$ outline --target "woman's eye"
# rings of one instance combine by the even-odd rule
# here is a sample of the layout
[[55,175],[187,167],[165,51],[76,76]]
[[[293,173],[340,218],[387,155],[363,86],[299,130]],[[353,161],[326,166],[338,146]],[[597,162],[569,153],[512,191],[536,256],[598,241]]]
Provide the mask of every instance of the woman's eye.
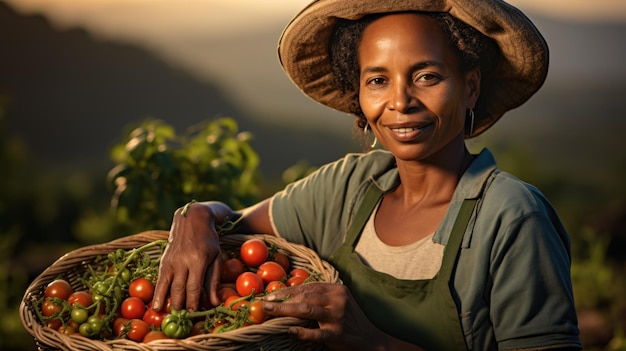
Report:
[[368,80],[367,81],[367,85],[371,85],[375,86],[384,84],[385,82],[384,78],[376,77]]
[[415,81],[421,83],[434,84],[440,81],[440,77],[434,74],[428,73],[417,75]]

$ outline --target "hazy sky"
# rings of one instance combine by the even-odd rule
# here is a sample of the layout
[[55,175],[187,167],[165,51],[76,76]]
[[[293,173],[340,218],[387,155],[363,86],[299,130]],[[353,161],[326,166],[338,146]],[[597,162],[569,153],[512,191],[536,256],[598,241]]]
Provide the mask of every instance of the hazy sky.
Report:
[[[298,111],[308,100],[298,93],[281,71],[276,58],[276,44],[281,30],[291,18],[311,0],[80,0],[0,0],[8,2],[21,12],[28,14],[42,13],[58,28],[84,27],[99,37],[124,41],[145,46],[156,52],[173,64],[181,66],[208,80],[218,81],[241,106],[272,113],[277,106]],[[571,21],[598,22],[608,21],[626,23],[626,0],[510,0],[509,2],[528,13]],[[576,55],[573,50],[560,55],[569,55],[560,61],[565,65]],[[625,56],[620,51],[616,57]],[[554,56],[557,62],[559,53]]]

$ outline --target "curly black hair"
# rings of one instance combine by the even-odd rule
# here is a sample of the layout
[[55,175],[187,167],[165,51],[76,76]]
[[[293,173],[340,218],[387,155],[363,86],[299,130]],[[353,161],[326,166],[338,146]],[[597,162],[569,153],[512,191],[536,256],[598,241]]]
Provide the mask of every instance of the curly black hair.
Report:
[[[355,126],[360,129],[364,128],[367,122],[358,102],[359,82],[358,46],[364,30],[371,22],[387,14],[371,14],[357,20],[351,20],[339,19],[334,28],[329,45],[329,55],[333,72],[334,82],[344,94],[351,96],[352,103],[349,111],[356,116]],[[426,12],[425,14],[435,19],[447,35],[449,41],[455,49],[459,60],[461,71],[466,72],[477,67],[481,69],[481,80],[486,79],[494,69],[494,63],[499,52],[496,44],[489,38],[485,36],[472,27],[454,17],[448,13]]]

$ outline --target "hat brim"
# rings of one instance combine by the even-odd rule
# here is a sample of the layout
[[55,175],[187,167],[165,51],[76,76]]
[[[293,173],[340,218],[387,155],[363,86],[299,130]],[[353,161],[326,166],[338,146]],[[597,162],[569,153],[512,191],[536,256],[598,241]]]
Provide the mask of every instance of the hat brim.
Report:
[[475,114],[474,131],[469,137],[477,136],[489,128],[506,112],[523,104],[542,86],[547,76],[549,57],[548,48],[545,40],[531,21],[518,9],[500,0],[362,0],[355,1],[337,0],[315,0],[293,18],[284,30],[279,41],[278,52],[280,63],[291,80],[303,93],[318,102],[339,111],[350,113],[351,100],[335,85],[328,51],[329,43],[333,28],[338,18],[356,20],[368,14],[411,11],[434,12],[446,12],[475,28],[495,42],[498,46],[501,54],[490,80],[482,80],[481,95],[474,110]]

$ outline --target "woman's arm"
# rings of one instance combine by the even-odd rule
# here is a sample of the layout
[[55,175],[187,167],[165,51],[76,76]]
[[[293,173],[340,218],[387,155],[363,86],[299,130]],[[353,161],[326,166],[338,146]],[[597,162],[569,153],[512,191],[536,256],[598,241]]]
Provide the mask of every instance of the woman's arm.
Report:
[[239,219],[235,232],[244,234],[253,233],[274,234],[272,228],[269,217],[269,199],[241,211],[234,211],[226,205],[220,202],[210,202],[196,203],[180,208],[175,212],[166,249],[161,260],[153,305],[154,310],[160,310],[163,306],[169,291],[171,299],[171,306],[176,309],[186,308],[193,311],[197,310],[202,292],[207,291],[210,301],[214,306],[219,304],[216,292],[221,273],[222,265],[219,236],[216,230],[216,225],[221,225],[227,220],[234,221]]

